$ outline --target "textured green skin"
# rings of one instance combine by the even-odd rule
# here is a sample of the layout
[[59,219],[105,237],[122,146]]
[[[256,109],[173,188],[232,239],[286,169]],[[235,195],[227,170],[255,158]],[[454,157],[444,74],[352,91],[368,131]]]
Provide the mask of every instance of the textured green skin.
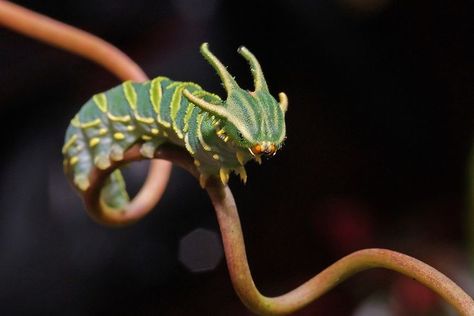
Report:
[[[164,143],[171,143],[185,148],[194,159],[197,167],[204,179],[210,176],[220,176],[223,182],[227,181],[223,175],[228,176],[229,172],[246,173],[242,165],[254,157],[248,149],[252,146],[264,142],[275,144],[276,148],[280,147],[285,137],[284,112],[276,100],[266,91],[251,92],[241,89],[236,85],[231,87],[227,86],[228,98],[224,101],[216,95],[205,91],[198,85],[193,83],[172,81],[164,77],[159,77],[143,83],[126,82],[101,94],[96,95],[85,104],[71,122],[67,130],[63,149],[65,170],[67,174],[81,192],[89,187],[88,178],[94,166],[105,170],[110,164],[110,160],[121,160],[125,150],[137,143],[142,144],[142,154],[151,159],[156,148]],[[112,208],[122,208],[129,200],[120,171],[116,170],[111,174],[104,187],[101,195],[104,202]],[[225,109],[229,113],[225,117],[203,110],[182,94],[185,89],[194,96]],[[232,114],[232,120],[227,118]]]

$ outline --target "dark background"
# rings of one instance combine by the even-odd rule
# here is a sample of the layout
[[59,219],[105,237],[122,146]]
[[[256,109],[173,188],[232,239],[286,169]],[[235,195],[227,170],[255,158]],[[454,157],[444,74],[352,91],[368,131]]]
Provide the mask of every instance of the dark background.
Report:
[[[115,44],[141,65],[150,77],[165,75],[173,79],[199,82],[206,89],[224,95],[216,75],[197,50],[204,40],[237,78],[242,87],[251,88],[251,77],[246,63],[235,51],[243,43],[259,58],[273,95],[285,90],[290,101],[287,117],[288,138],[283,150],[262,165],[248,164],[249,182],[244,186],[234,177],[231,183],[240,211],[251,266],[257,286],[267,295],[278,295],[292,289],[345,254],[366,247],[388,247],[415,256],[442,270],[473,294],[474,283],[468,267],[466,185],[466,166],[472,139],[474,92],[473,37],[473,6],[471,1],[317,0],[275,1],[225,1],[221,0],[137,1],[113,0],[86,1],[68,0],[60,1],[14,1],[25,6],[98,35]],[[195,180],[181,170],[174,169],[168,190],[154,212],[136,225],[121,229],[104,228],[88,219],[81,202],[62,174],[61,146],[68,122],[90,96],[120,83],[115,77],[88,61],[0,28],[0,133],[3,147],[0,168],[0,313],[4,315],[87,315],[104,314],[127,315],[250,315],[233,292],[217,237],[218,227],[208,199]],[[449,311],[430,290],[392,272],[377,270],[359,273],[297,315],[449,315]],[[127,178],[131,192],[136,192],[146,173],[146,164],[135,164],[128,169]]]

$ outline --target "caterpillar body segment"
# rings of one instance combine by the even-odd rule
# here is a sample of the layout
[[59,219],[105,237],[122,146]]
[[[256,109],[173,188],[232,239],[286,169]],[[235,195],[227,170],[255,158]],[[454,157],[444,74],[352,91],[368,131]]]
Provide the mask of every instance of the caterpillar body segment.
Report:
[[[86,191],[89,187],[89,177],[93,168],[106,169],[110,166],[112,161],[120,161],[128,148],[137,143],[141,145],[140,153],[147,158],[152,158],[157,148],[164,143],[171,143],[185,148],[194,159],[197,168],[201,174],[200,182],[203,187],[207,178],[211,176],[219,177],[224,184],[228,181],[230,171],[239,174],[242,180],[246,182],[247,176],[243,165],[251,159],[260,160],[261,155],[273,155],[281,146],[285,137],[284,115],[287,107],[287,96],[280,93],[280,104],[270,95],[258,62],[247,50],[238,51],[249,61],[257,90],[251,92],[241,89],[220,62],[208,49],[207,44],[203,44],[200,51],[218,73],[222,80],[227,92],[227,100],[222,100],[219,96],[204,90],[196,83],[175,81],[165,77],[159,77],[143,83],[127,81],[105,92],[94,95],[71,121],[67,131],[63,150],[65,171],[79,191]],[[129,201],[123,178],[119,170],[115,170],[106,181],[101,193],[101,202],[113,209],[122,209]]]

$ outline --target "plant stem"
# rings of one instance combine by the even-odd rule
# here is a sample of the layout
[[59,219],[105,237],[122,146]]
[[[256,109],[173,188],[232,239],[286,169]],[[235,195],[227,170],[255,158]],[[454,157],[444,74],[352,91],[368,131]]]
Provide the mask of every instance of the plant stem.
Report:
[[[283,315],[293,313],[309,304],[349,277],[361,271],[373,268],[383,268],[399,272],[425,285],[437,293],[449,304],[462,315],[474,315],[474,300],[446,276],[432,267],[412,257],[393,251],[385,249],[366,249],[355,252],[341,259],[321,272],[305,283],[286,294],[276,297],[266,297],[259,292],[254,283],[247,260],[245,245],[237,209],[233,196],[228,186],[223,186],[218,179],[212,178],[208,180],[206,188],[215,209],[221,232],[228,269],[233,286],[241,300],[250,310],[259,315]],[[139,151],[139,145],[131,147],[126,153],[123,161],[114,163],[109,169],[105,170],[94,169],[90,189],[85,196],[85,204],[95,218],[102,216],[99,204],[100,189],[107,175],[120,166],[129,162],[143,159]],[[169,145],[164,145],[155,152],[155,158],[169,160],[186,169],[198,179],[199,175],[188,153],[181,148]]]
[[245,246],[236,205],[230,189],[215,182],[206,187],[215,209],[221,231],[228,268],[234,288],[244,304],[255,313],[261,315],[284,315],[292,313],[309,304],[349,277],[361,271],[373,268],[383,268],[396,271],[414,279],[428,287],[438,294],[462,315],[474,315],[474,300],[446,276],[430,266],[412,257],[393,251],[385,249],[366,249],[355,252],[339,260],[297,288],[283,295],[276,297],[267,297],[262,295],[255,286],[247,261]]
[[122,80],[132,80],[143,81],[147,80],[147,76],[139,66],[121,51],[117,48],[104,40],[84,31],[22,7],[6,1],[0,0],[0,24],[19,33],[67,51],[93,61],[102,66]]
[[[104,40],[82,30],[50,18],[9,2],[0,0],[0,24],[17,32],[83,57],[99,64],[122,80],[144,81],[148,79],[146,75],[140,67],[124,53],[114,46]],[[160,200],[168,183],[172,165],[167,161],[155,160],[151,163],[147,178],[143,186],[136,196],[120,214],[124,214],[120,219],[115,218],[117,224],[127,224],[135,221],[147,214]]]

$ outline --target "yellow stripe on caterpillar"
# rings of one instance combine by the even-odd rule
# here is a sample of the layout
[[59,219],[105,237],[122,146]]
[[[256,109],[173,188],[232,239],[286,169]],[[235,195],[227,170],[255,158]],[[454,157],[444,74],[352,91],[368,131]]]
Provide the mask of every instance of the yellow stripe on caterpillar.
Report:
[[137,107],[137,94],[133,86],[133,83],[130,81],[126,81],[122,84],[123,90],[123,92],[128,103],[131,108],[135,111]]
[[147,124],[153,124],[155,122],[154,118],[147,117],[143,117],[139,115],[136,112],[135,115],[135,119],[140,122]]
[[84,129],[87,128],[95,127],[96,126],[101,124],[101,120],[98,118],[94,120],[89,122],[81,123],[80,122],[80,127]]
[[186,133],[184,137],[185,148],[186,148],[188,152],[192,155],[196,154],[195,153],[194,149],[192,148],[189,142],[189,133]]
[[131,119],[129,115],[120,116],[116,116],[109,112],[108,111],[107,116],[111,121],[122,122],[129,122]]
[[100,93],[93,96],[93,100],[96,104],[99,109],[103,112],[107,112],[107,98],[105,94],[106,93]]
[[65,154],[68,148],[74,144],[77,139],[77,134],[74,134],[64,145],[62,149],[62,153]]

